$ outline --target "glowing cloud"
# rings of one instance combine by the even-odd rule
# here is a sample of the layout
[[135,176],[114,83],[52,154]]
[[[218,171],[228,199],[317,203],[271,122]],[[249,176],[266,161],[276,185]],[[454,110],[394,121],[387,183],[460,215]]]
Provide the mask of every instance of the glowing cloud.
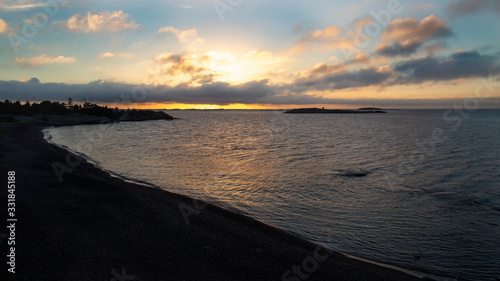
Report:
[[294,59],[284,56],[275,54],[269,51],[255,50],[241,55],[237,55],[227,52],[221,52],[211,51],[203,53],[193,53],[184,55],[168,53],[160,54],[154,59],[157,69],[150,74],[150,78],[154,83],[173,86],[183,84],[194,86],[200,85],[205,83],[220,82],[225,82],[233,84],[238,84],[266,79],[273,77],[273,82],[282,82],[276,72],[278,68],[281,71],[287,71],[286,64]]
[[101,54],[98,56],[101,58],[110,58],[115,56],[114,54],[109,52],[106,52]]
[[53,56],[49,56],[45,54],[39,56],[30,58],[20,57],[16,58],[16,63],[17,63],[23,66],[27,66],[34,67],[43,65],[54,64],[64,64],[75,63],[76,59],[72,57],[58,56],[57,57]]
[[329,47],[336,47],[342,45],[344,40],[341,37],[343,29],[335,25],[331,25],[323,29],[311,30],[307,30],[303,36],[295,46],[291,50],[292,53],[298,53],[306,51],[309,45],[319,45],[322,47],[328,46]]
[[[45,3],[41,1],[21,0],[23,1],[16,1],[18,3],[14,4],[12,3],[9,5],[2,3],[0,3],[0,7],[2,10],[9,11],[19,11],[32,9],[41,7],[49,5],[49,3]],[[1,1],[3,2],[7,2],[9,1]],[[10,1],[10,2],[14,2],[15,1]]]
[[197,30],[195,29],[191,29],[182,31],[177,29],[173,27],[163,27],[158,30],[157,36],[167,33],[173,34],[177,37],[180,42],[184,42],[189,40],[191,38],[196,38],[197,34]]
[[377,53],[383,55],[389,56],[408,55],[416,52],[418,48],[428,41],[436,38],[450,36],[452,33],[447,23],[442,19],[433,14],[420,21],[414,18],[396,19],[389,23],[381,35],[381,40],[377,48]]
[[130,29],[136,29],[140,27],[132,20],[128,22],[129,15],[120,10],[121,11],[106,12],[102,12],[98,14],[93,14],[89,12],[85,15],[77,14],[70,17],[66,22],[66,26],[70,31],[75,32],[92,32],[94,33],[99,32],[112,31],[111,32]]
[[5,33],[6,33],[7,29],[7,27],[8,27],[6,22],[4,20],[0,19],[0,34]]
[[99,54],[98,58],[104,59],[116,57],[126,58],[130,58],[134,56],[134,54],[128,53],[117,53],[106,52]]
[[172,86],[181,84],[192,85],[199,85],[205,83],[210,83],[217,74],[205,67],[205,62],[208,58],[204,56],[200,57],[196,55],[191,55],[185,56],[177,54],[165,53],[157,56],[154,61],[159,68],[154,72],[150,74],[152,80],[159,84],[168,85]]
[[313,32],[306,35],[305,39],[314,40],[329,39],[337,37],[341,32],[342,30],[340,27],[333,25],[321,30],[317,30]]

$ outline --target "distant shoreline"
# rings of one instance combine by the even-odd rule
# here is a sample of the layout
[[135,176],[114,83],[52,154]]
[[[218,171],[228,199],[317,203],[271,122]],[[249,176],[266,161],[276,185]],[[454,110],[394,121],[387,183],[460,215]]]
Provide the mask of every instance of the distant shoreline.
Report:
[[327,109],[321,108],[323,109],[317,108],[301,108],[299,109],[294,109],[286,111],[283,113],[290,114],[374,114],[385,113],[387,112],[380,109],[360,109],[356,110],[344,109]]
[[[192,215],[190,224],[186,224],[179,209],[180,204],[193,207],[193,199],[166,191],[143,186],[113,177],[84,160],[64,175],[64,180],[59,182],[53,171],[53,162],[67,163],[68,157],[76,159],[75,155],[46,141],[41,130],[49,126],[80,125],[82,120],[53,120],[2,125],[1,147],[2,171],[16,170],[19,202],[18,257],[18,276],[41,276],[42,280],[109,280],[113,278],[112,270],[119,272],[124,268],[127,274],[135,276],[140,280],[182,279],[187,280],[261,280],[265,279],[282,280],[294,265],[308,265],[303,261],[307,260],[318,263],[318,268],[309,274],[308,280],[421,280],[433,280],[412,275],[408,271],[355,258],[330,250],[326,260],[310,260],[322,247],[246,216],[209,204],[196,215]],[[289,278],[296,276],[290,273]]]

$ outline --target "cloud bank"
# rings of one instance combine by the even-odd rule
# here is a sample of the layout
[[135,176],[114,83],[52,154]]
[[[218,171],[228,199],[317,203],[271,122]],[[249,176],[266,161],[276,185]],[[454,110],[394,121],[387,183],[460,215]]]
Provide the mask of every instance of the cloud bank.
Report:
[[500,1],[496,0],[453,0],[448,3],[447,8],[447,13],[453,17],[455,17],[473,13],[480,12],[487,12],[500,13]]
[[[38,79],[34,78],[28,82],[8,81],[0,81],[0,89],[5,99],[34,101],[53,100],[65,101],[70,97],[76,102],[81,102],[85,100],[97,103],[105,103],[113,105],[128,105],[132,107],[137,104],[145,102],[152,103],[216,104],[225,105],[236,103],[255,104],[293,104],[297,105],[318,104],[346,105],[361,106],[369,105],[386,107],[405,106],[409,107],[418,106],[426,107],[433,106],[449,107],[455,103],[462,103],[464,98],[432,99],[371,99],[327,98],[298,93],[284,93],[288,86],[270,86],[267,81],[258,81],[235,86],[227,83],[218,82],[197,87],[188,87],[181,85],[174,87],[160,86],[156,87],[148,86],[148,90],[141,86],[98,81],[87,84],[73,85],[58,83],[39,83]],[[500,106],[500,97],[493,97],[488,99],[488,106]]]
[[400,73],[399,83],[420,83],[426,81],[445,81],[464,78],[486,77],[490,75],[500,75],[500,69],[499,58],[494,56],[482,55],[475,51],[469,52],[457,52],[450,57],[441,59],[428,57],[404,61],[396,64],[394,70]]
[[[428,81],[435,82],[466,78],[495,77],[500,82],[500,67],[499,58],[491,55],[483,55],[476,51],[458,52],[448,57],[435,58],[431,57],[412,59],[399,62],[389,68],[365,68],[357,70],[342,69],[334,71],[328,69],[328,65],[319,65],[290,83],[272,84],[267,80],[258,80],[236,85],[225,82],[216,82],[208,81],[198,84],[181,83],[174,86],[149,86],[97,81],[85,84],[42,83],[34,77],[29,82],[9,81],[0,81],[0,91],[6,99],[38,101],[49,99],[63,101],[70,97],[77,101],[87,100],[98,103],[117,103],[122,104],[128,101],[136,103],[165,103],[210,104],[226,105],[231,104],[341,104],[395,106],[414,106],[437,105],[451,103],[451,99],[365,99],[331,98],[324,97],[321,92],[333,93],[340,90],[362,89],[366,87],[416,84]],[[170,73],[185,72],[197,72],[203,74],[205,69],[196,69],[190,60],[178,55],[166,54],[157,58],[162,65],[171,65]],[[62,57],[42,57],[48,63],[56,63],[69,59]],[[493,105],[500,97],[488,99],[488,105]],[[26,64],[38,64],[34,62],[26,60]]]
[[434,15],[430,15],[419,22],[416,18],[397,19],[389,23],[386,29],[382,32],[380,42],[375,53],[382,55],[391,57],[416,53],[419,48],[427,42],[433,39],[446,37],[451,35],[452,33],[447,23],[442,19]]
[[381,85],[391,77],[391,71],[381,71],[374,68],[369,68],[356,71],[351,71],[338,73],[328,74],[318,78],[297,79],[296,85],[305,90],[318,90],[322,91],[331,90],[329,91],[336,90],[364,87],[375,85]]

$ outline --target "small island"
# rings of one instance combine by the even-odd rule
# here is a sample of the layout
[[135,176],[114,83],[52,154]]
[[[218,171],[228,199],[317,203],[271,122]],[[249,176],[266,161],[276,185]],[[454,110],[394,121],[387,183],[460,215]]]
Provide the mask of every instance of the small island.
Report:
[[382,110],[384,109],[373,107],[367,107],[363,108],[359,108],[358,110]]
[[321,108],[323,109],[317,108],[302,108],[298,109],[294,109],[286,111],[283,113],[292,114],[358,114],[379,113],[385,113],[387,112],[377,108],[369,108],[364,108],[356,110],[346,109],[327,109]]

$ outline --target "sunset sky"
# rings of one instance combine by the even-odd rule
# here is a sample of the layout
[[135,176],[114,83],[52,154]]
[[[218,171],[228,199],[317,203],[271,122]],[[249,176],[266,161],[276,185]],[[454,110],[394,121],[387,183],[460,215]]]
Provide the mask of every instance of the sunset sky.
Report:
[[75,101],[87,100],[95,103],[140,108],[288,108],[312,106],[335,108],[370,106],[387,107],[450,107],[468,98],[481,95],[481,107],[500,107],[500,0],[391,1],[369,0],[335,1],[263,0],[111,0],[107,1],[49,0],[0,0],[0,98],[25,101],[59,100],[64,102],[70,97]]

